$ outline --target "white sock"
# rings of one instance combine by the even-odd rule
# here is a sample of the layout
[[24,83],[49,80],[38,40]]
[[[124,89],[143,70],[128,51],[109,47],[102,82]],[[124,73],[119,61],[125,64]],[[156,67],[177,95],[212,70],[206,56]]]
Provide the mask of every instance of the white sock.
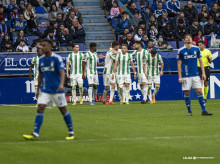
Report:
[[97,89],[94,89],[93,92],[93,100],[96,100],[97,93]]
[[88,91],[89,101],[92,102],[92,95],[93,87],[89,87]]
[[151,87],[148,87],[148,96],[150,101],[152,101],[152,94]]
[[147,96],[148,88],[147,86],[143,86],[143,100],[147,101],[145,100],[147,100]]
[[73,102],[76,102],[76,88],[74,87],[73,86],[72,91]]
[[80,98],[82,98],[83,94],[83,87],[81,87],[80,89],[79,87]]
[[113,88],[110,93],[110,98],[109,102],[112,102],[113,100],[114,95],[115,91]]
[[126,100],[126,89],[124,85],[123,87],[123,102],[127,101]]
[[159,89],[159,86],[155,86],[154,93],[153,91],[153,96],[154,96],[158,93]]
[[104,90],[103,95],[103,103],[105,100],[107,95],[107,91]]
[[126,102],[129,102],[130,90],[128,86],[127,88],[126,86],[125,91]]

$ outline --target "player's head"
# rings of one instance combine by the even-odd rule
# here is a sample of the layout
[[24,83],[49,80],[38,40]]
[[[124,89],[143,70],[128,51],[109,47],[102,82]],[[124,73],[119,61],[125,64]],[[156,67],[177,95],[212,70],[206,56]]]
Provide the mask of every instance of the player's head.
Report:
[[53,42],[51,40],[47,39],[43,39],[41,44],[42,48],[42,52],[46,54],[47,53],[51,52],[52,46],[53,46]]
[[119,48],[119,42],[117,41],[113,41],[111,44],[112,48],[116,50],[120,49]]
[[91,42],[93,43],[90,43],[90,50],[95,51],[97,50],[97,44],[95,42]]
[[135,41],[135,48],[138,49],[142,48],[142,42],[140,41]]
[[121,49],[122,47],[122,52],[123,54],[127,53],[128,47],[128,45],[126,44],[122,44]]
[[41,56],[43,54],[42,49],[43,48],[37,48],[37,52],[38,56]]
[[151,53],[152,56],[155,56],[157,52],[156,49],[152,49],[150,53]]
[[191,34],[187,34],[184,36],[184,40],[185,44],[192,44],[192,35]]
[[77,44],[73,44],[73,51],[76,53],[80,52],[79,51],[79,45]]
[[204,41],[203,40],[199,40],[198,43],[198,45],[201,51],[202,50],[206,47],[205,46]]

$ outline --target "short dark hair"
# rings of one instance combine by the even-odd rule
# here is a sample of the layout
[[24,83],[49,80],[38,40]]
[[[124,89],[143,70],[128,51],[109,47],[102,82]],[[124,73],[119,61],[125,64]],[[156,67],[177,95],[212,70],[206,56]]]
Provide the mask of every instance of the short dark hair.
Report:
[[136,44],[142,45],[142,42],[140,41],[135,41]]
[[74,48],[77,44],[79,47],[79,44],[75,43],[71,46]]
[[42,42],[46,42],[50,44],[52,48],[53,45],[53,42],[50,40],[46,38],[45,37],[42,41]]
[[90,43],[89,47],[90,45],[90,48],[96,47],[98,45],[94,42],[93,42],[91,43]]
[[152,49],[151,52],[151,54],[156,54],[157,53],[156,49]]
[[190,36],[192,39],[192,35],[191,34],[187,34],[184,36],[184,40],[187,36]]
[[122,15],[127,14],[129,13],[127,11],[123,11]]
[[128,49],[128,45],[127,44],[123,44],[120,46],[126,46]]
[[144,5],[146,4],[142,1],[141,0],[140,5]]
[[198,43],[199,44],[200,43],[205,44],[203,40],[199,40]]
[[113,41],[112,44],[112,48],[116,47],[114,46],[119,46],[119,42],[117,41]]

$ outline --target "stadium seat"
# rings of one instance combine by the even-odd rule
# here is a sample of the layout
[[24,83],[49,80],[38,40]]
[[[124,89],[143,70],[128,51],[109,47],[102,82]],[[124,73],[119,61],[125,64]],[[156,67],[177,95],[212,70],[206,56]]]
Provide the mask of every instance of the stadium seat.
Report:
[[176,45],[176,41],[168,41],[168,45],[172,46],[174,50],[175,49],[178,47]]
[[48,28],[40,28],[39,32],[40,31],[43,35],[44,31]]
[[32,44],[34,40],[39,38],[39,36],[27,36],[28,40],[29,41],[27,41],[30,46]]
[[85,51],[86,46],[85,43],[77,43],[79,46],[79,50],[81,51]]

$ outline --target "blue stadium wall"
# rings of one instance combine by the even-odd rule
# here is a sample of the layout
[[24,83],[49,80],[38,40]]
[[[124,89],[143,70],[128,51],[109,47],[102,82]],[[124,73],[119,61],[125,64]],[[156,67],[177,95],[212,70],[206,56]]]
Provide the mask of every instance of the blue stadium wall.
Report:
[[[31,59],[37,54],[33,54],[0,54],[0,75],[2,76],[0,79],[0,104],[27,104],[36,103],[36,100],[34,98],[34,82],[29,80],[28,78],[4,78],[4,76],[21,75],[28,75],[29,66],[31,62]],[[178,77],[175,73],[177,70],[177,64],[176,59],[177,51],[162,51],[158,53],[163,57],[163,58],[165,64],[164,71],[173,74],[166,74],[161,77],[161,85],[160,89],[156,98],[158,100],[183,100],[183,93],[181,89],[181,84],[178,83]],[[220,73],[212,73],[210,80],[210,88],[208,96],[208,99],[220,99]],[[130,101],[140,101],[142,98],[137,81],[132,77],[132,82],[130,88],[131,90],[130,95]],[[220,71],[220,50],[212,50],[213,58],[213,62],[209,68],[213,71]],[[97,98],[97,102],[101,100],[101,95],[104,89],[103,82],[103,78],[101,74],[99,77],[99,84],[98,93],[100,93]],[[59,53],[63,58],[65,64],[68,53]],[[191,95],[192,99],[196,99],[196,95],[193,89]],[[103,72],[103,67],[98,67],[98,72],[101,73]],[[84,96],[84,101],[88,100],[88,96]],[[87,81],[85,78],[85,86],[88,87]],[[119,99],[116,93],[116,101],[120,100]],[[67,97],[68,100],[71,101],[71,97]],[[98,53],[104,55],[106,53]],[[136,63],[135,59],[133,63]],[[102,60],[99,61],[102,62]]]

